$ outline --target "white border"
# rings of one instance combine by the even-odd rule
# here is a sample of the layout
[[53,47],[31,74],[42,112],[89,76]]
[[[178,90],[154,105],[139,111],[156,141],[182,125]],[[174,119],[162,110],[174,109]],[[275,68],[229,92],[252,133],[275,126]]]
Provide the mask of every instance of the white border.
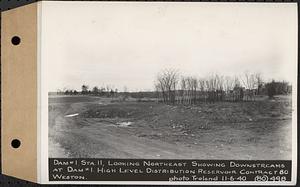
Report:
[[41,120],[41,115],[42,111],[38,109],[40,109],[42,105],[41,98],[41,90],[42,92],[41,83],[41,46],[42,48],[41,41],[41,17],[42,19],[41,12],[41,4],[39,1],[37,4],[37,182],[40,182],[41,180],[41,169],[42,169],[41,165],[42,161],[42,157],[41,153],[42,153],[41,146],[42,141],[41,134],[42,130],[41,129],[42,125]]
[[41,138],[40,141],[40,158],[41,156],[40,163],[40,172],[39,183],[49,183],[48,174],[48,88],[47,71],[46,64],[42,63],[43,61],[43,55],[45,52],[42,47],[42,43],[44,35],[42,34],[43,32],[43,22],[44,24],[43,17],[43,7],[45,4],[45,2],[42,1],[38,2],[38,16],[41,18],[38,18],[38,28],[39,30],[38,41],[40,41],[40,48],[39,53],[40,57],[39,60],[40,68],[40,75],[41,81],[44,84],[40,84],[40,103],[41,101],[40,110],[41,110],[40,115],[41,122],[40,127],[40,131],[39,133]]

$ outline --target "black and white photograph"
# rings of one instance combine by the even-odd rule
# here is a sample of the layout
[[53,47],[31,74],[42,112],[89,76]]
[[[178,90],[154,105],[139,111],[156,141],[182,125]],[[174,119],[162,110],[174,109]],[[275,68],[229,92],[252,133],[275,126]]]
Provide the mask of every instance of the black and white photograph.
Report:
[[294,131],[296,127],[297,51],[297,7],[290,4],[245,3],[125,3],[63,3],[64,5],[49,2],[43,11],[42,54],[43,68],[47,70],[48,108],[48,158],[95,158],[128,159],[190,159],[213,160],[292,160]]

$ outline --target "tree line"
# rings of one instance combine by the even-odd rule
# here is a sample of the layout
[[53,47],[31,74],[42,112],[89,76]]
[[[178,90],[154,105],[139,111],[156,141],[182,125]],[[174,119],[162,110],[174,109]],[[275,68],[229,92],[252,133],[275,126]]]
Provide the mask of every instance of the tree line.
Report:
[[265,82],[260,73],[254,73],[246,72],[240,76],[225,76],[217,74],[210,74],[209,76],[202,78],[194,76],[188,76],[180,74],[178,70],[174,69],[164,69],[158,73],[154,83],[155,91],[139,92],[129,92],[126,86],[120,91],[114,87],[109,85],[100,87],[96,86],[91,87],[86,84],[81,85],[81,90],[69,89],[57,90],[56,94],[63,95],[91,95],[104,97],[121,98],[125,100],[130,97],[139,99],[146,98],[150,98],[155,99],[160,102],[171,104],[196,104],[200,102],[234,101],[248,101],[255,100],[255,96],[260,95],[267,95],[272,99],[274,95],[285,94],[289,94],[293,91],[291,85],[285,81],[277,81],[273,80],[269,82]]
[[184,76],[174,69],[165,69],[157,74],[155,85],[157,97],[161,102],[173,104],[177,103],[182,104],[196,104],[199,102],[234,101],[245,101],[255,100],[255,95],[267,95],[271,98],[279,94],[287,94],[291,93],[291,85],[284,81],[273,81],[265,83],[262,78],[261,74],[246,72],[241,76],[232,76],[234,77],[212,74],[205,78],[200,78],[193,76]]
[[95,86],[90,89],[89,85],[85,84],[84,83],[81,87],[81,90],[71,89],[69,89],[57,90],[56,94],[61,95],[89,95],[102,96],[111,97],[115,96],[118,92],[118,89],[115,89],[111,86],[101,87]]
[[139,99],[146,98],[156,98],[156,93],[152,91],[143,91],[133,92],[129,92],[126,86],[124,87],[122,91],[120,91],[112,86],[106,85],[108,86],[97,87],[99,86],[94,86],[90,88],[90,86],[86,84],[81,85],[81,90],[71,89],[62,89],[57,90],[55,94],[60,95],[90,95],[104,97],[109,97],[113,98],[122,97],[121,99],[125,100],[130,97]]

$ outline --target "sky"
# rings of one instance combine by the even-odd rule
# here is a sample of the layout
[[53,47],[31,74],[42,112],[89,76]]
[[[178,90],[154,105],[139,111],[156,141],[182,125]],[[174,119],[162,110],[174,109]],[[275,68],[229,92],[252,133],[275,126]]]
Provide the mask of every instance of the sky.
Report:
[[203,3],[181,2],[175,3],[149,2],[143,3],[127,2],[43,2],[41,16],[41,55],[42,67],[47,69],[45,75],[48,80],[48,91],[55,91],[63,88],[80,90],[82,84],[99,87],[108,85],[122,91],[126,85],[127,91],[149,91],[154,89],[154,82],[157,75],[162,69],[169,68],[177,69],[181,74],[200,77],[204,77],[212,73],[216,73],[226,76],[241,75],[246,71],[250,72],[261,73],[266,81],[273,79],[278,80],[294,81],[296,76],[297,62],[297,5],[290,3]]

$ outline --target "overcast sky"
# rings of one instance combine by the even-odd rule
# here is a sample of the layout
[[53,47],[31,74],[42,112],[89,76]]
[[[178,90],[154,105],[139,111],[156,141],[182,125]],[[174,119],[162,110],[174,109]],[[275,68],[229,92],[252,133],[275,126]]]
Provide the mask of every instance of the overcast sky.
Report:
[[42,62],[47,70],[49,83],[49,91],[55,91],[60,88],[79,89],[83,83],[92,86],[100,86],[111,85],[122,91],[125,85],[130,91],[153,90],[153,83],[158,72],[164,68],[174,68],[179,70],[182,74],[203,77],[211,73],[219,73],[225,75],[239,75],[246,71],[262,73],[265,79],[284,79],[291,82],[296,75],[295,72],[297,60],[297,4],[225,3],[134,3],[72,2],[43,2],[42,13],[42,30],[41,34],[42,52]]

